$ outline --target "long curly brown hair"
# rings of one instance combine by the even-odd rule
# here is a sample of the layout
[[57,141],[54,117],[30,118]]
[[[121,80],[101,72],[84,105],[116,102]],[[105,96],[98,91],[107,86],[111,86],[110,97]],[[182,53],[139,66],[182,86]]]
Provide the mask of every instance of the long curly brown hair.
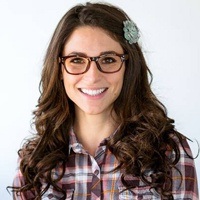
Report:
[[[156,97],[151,90],[150,85],[152,75],[146,64],[142,51],[138,43],[130,45],[124,38],[123,33],[123,21],[129,18],[123,10],[111,5],[99,3],[87,3],[84,5],[80,4],[72,8],[63,16],[56,29],[51,40],[45,57],[40,86],[41,95],[38,101],[37,109],[34,112],[34,124],[36,128],[36,133],[33,138],[28,140],[18,152],[20,159],[20,169],[26,183],[20,188],[13,187],[15,192],[24,193],[27,191],[33,191],[36,195],[35,199],[40,199],[50,186],[63,193],[65,200],[65,192],[57,186],[57,182],[61,179],[65,172],[65,164],[68,158],[69,130],[73,124],[74,116],[74,107],[73,103],[66,94],[61,76],[61,68],[59,62],[59,57],[62,53],[65,44],[74,30],[78,27],[87,25],[104,29],[113,38],[120,43],[124,50],[129,56],[126,66],[122,91],[115,102],[113,108],[118,117],[120,127],[118,131],[108,143],[107,147],[116,157],[120,164],[116,170],[123,170],[122,182],[128,188],[134,187],[126,182],[125,177],[127,174],[139,177],[144,182],[159,193],[161,197],[170,199],[172,197],[171,190],[172,179],[170,175],[171,170],[179,160],[180,154],[177,142],[172,135],[175,135],[179,142],[182,143],[182,135],[174,130],[173,120],[167,117],[167,113],[164,106]],[[63,172],[56,181],[50,174],[59,162],[63,167]],[[165,155],[168,150],[175,151],[175,159],[171,160]],[[42,180],[49,183],[44,190],[41,191]],[[147,176],[151,177],[150,181]]]

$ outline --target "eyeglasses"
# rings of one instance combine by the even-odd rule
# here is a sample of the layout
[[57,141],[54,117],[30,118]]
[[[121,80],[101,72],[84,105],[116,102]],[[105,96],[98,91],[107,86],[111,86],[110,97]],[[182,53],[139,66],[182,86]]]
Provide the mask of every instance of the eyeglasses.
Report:
[[110,54],[106,54],[95,57],[89,57],[77,55],[72,55],[60,57],[60,63],[62,63],[64,65],[66,72],[72,75],[78,75],[86,73],[89,70],[91,61],[93,61],[96,63],[98,70],[104,73],[115,73],[119,71],[122,67],[123,62],[128,59],[128,55],[126,54],[121,54],[114,53]]

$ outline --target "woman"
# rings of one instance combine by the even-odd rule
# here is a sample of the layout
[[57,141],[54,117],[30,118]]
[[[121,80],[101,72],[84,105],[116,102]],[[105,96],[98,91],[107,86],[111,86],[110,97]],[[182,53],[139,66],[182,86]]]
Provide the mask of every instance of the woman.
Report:
[[37,132],[33,138],[27,141],[19,151],[19,170],[14,180],[14,199],[72,199],[76,200],[121,199],[198,199],[197,181],[193,158],[185,137],[174,129],[173,120],[167,117],[166,110],[151,91],[148,77],[151,73],[146,64],[140,47],[137,42],[139,37],[138,28],[122,10],[111,5],[96,3],[87,3],[83,5],[78,5],[69,10],[59,22],[48,48],[45,58],[41,81],[41,95],[38,102],[38,107],[34,114],[34,122]]

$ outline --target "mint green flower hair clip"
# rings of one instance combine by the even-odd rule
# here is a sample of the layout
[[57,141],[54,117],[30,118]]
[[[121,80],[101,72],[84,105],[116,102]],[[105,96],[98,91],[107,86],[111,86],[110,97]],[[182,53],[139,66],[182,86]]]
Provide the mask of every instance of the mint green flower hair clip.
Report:
[[124,31],[124,35],[125,39],[129,42],[129,44],[137,43],[138,40],[140,36],[139,34],[139,30],[134,22],[130,20],[125,20],[127,21],[123,21],[124,26],[123,31]]

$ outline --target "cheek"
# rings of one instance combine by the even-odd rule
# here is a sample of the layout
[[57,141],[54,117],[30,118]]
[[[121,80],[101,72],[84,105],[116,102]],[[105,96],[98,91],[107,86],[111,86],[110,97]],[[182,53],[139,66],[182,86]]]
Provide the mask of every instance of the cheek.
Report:
[[115,79],[115,83],[114,86],[115,84],[114,93],[115,96],[119,96],[119,95],[121,92],[123,86],[123,82],[124,78],[123,77],[123,73],[122,76],[119,77]]
[[67,76],[69,75],[63,74],[62,77],[64,85],[65,90],[67,94],[69,94],[71,89],[69,88],[72,88],[73,82],[73,80],[69,79],[71,78]]
[[69,90],[69,84],[65,81],[63,79],[65,91],[67,94],[68,96]]
[[120,94],[122,90],[124,82],[124,71],[122,75],[122,76],[119,82],[120,82],[119,87],[120,88],[119,91],[120,89],[119,94]]
[[79,83],[80,79],[80,77],[68,74],[66,72],[64,73],[63,74],[63,80],[65,91],[69,98],[74,98],[78,91],[77,87],[77,83]]

